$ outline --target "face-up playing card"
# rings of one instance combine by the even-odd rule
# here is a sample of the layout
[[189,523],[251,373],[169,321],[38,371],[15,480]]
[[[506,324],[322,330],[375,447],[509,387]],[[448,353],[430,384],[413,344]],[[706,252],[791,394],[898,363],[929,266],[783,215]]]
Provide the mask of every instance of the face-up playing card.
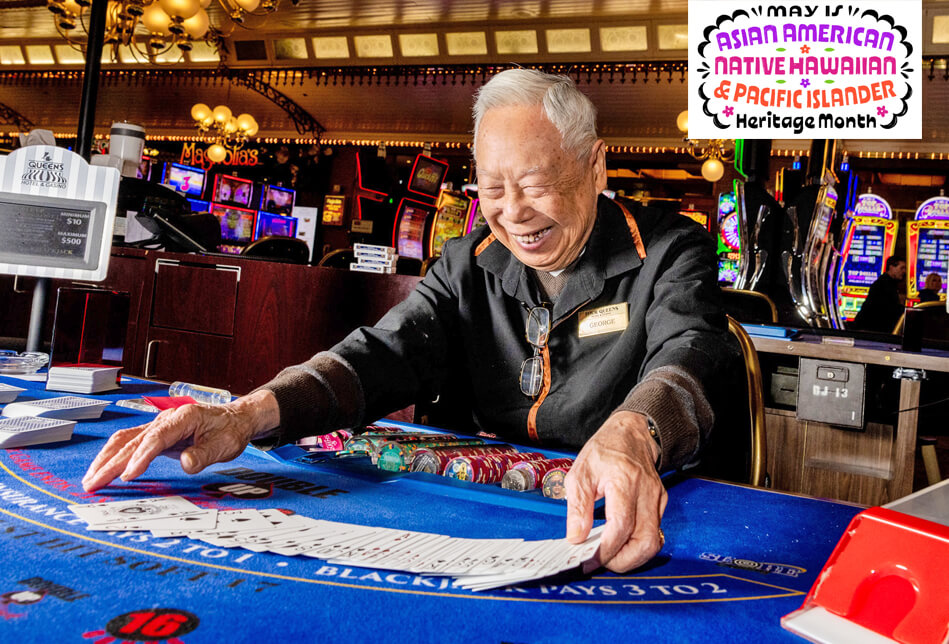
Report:
[[365,547],[361,553],[352,555],[350,561],[356,565],[378,567],[378,561],[402,551],[413,541],[433,536],[429,534],[409,531],[393,530],[388,530],[380,534],[380,538],[369,546]]
[[432,575],[452,575],[456,578],[455,586],[477,591],[500,587],[542,578],[576,567],[592,559],[598,549],[604,525],[596,526],[582,544],[572,544],[563,539],[528,541],[517,539],[474,539],[313,519],[277,510],[204,510],[180,497],[158,498],[69,506],[72,511],[87,522],[90,530],[120,531],[127,530],[150,530],[154,536],[164,537],[185,535],[221,547],[241,547],[257,552],[269,551],[284,556],[302,555],[324,559],[333,564],[362,566]]
[[447,575],[462,575],[466,574],[486,557],[496,552],[513,548],[523,542],[518,539],[484,539],[482,540],[472,540],[472,548],[456,557],[451,565],[441,570],[438,574]]
[[201,508],[179,496],[171,496],[123,501],[68,506],[71,511],[89,524],[91,530],[93,526],[103,526],[134,523],[146,520],[178,517],[202,512]]
[[417,533],[416,535],[403,541],[397,545],[392,547],[391,551],[372,563],[374,567],[396,570],[407,570],[410,565],[425,553],[438,548],[451,539],[447,536],[429,533]]
[[363,526],[350,526],[353,530],[337,537],[318,547],[307,550],[304,554],[315,557],[329,560],[338,556],[342,556],[366,543],[370,543],[378,538],[375,528]]
[[159,518],[123,523],[109,524],[105,526],[90,527],[90,529],[124,530],[128,531],[137,530],[150,530],[155,537],[181,536],[194,529],[213,529],[216,524],[217,510],[205,510],[198,513],[176,517]]

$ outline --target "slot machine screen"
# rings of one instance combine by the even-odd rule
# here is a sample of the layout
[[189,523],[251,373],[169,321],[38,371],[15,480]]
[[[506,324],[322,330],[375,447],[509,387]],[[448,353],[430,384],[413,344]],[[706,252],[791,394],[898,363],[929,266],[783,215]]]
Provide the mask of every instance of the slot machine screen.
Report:
[[192,212],[197,213],[206,212],[210,212],[210,202],[201,200],[188,198],[187,201],[189,202]]
[[855,228],[846,259],[843,278],[846,285],[853,286],[870,287],[884,271],[885,226],[858,224]]
[[218,203],[230,204],[243,207],[250,207],[253,190],[253,181],[234,176],[224,175],[218,175],[215,179],[213,194],[211,201]]
[[296,218],[288,216],[260,211],[258,215],[254,237],[255,240],[265,236],[276,236],[295,237],[298,222]]
[[293,209],[295,194],[295,190],[278,186],[268,184],[263,186],[259,207],[261,211],[277,214],[289,214]]
[[914,297],[921,290],[925,288],[926,277],[931,273],[936,273],[943,277],[942,292],[946,292],[946,276],[949,269],[949,221],[939,222],[947,227],[919,227],[916,246],[915,266],[911,267],[913,283],[910,290]]
[[202,169],[177,163],[167,163],[165,170],[165,175],[163,184],[172,188],[178,192],[196,197],[200,197],[203,192],[206,173]]
[[449,167],[447,163],[419,154],[416,159],[409,178],[408,191],[418,194],[424,195],[433,199],[439,195],[442,183]]
[[221,238],[225,245],[246,244],[252,241],[255,228],[256,211],[221,204],[211,203],[211,212],[219,221],[221,225]]
[[426,239],[425,233],[428,220],[435,212],[434,206],[403,199],[399,207],[393,237],[393,246],[397,248],[397,252],[400,256],[421,260],[425,258],[424,251],[424,246]]

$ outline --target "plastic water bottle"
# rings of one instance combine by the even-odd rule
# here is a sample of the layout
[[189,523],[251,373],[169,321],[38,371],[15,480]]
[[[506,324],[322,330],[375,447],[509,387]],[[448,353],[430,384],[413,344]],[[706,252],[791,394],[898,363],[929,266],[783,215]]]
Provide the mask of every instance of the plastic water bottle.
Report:
[[169,388],[169,396],[174,397],[189,396],[198,403],[213,405],[220,405],[231,401],[231,395],[229,391],[195,384],[176,381]]

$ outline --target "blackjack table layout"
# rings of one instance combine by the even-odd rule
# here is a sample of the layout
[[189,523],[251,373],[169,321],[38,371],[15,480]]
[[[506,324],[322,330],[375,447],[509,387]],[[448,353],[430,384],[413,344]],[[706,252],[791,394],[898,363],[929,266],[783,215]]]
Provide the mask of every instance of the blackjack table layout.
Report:
[[[383,472],[358,459],[319,460],[292,446],[265,453],[250,448],[235,461],[214,465],[194,477],[183,474],[176,459],[161,456],[138,481],[114,484],[94,494],[86,494],[79,483],[89,463],[113,431],[146,423],[154,415],[110,404],[99,419],[78,421],[70,441],[0,451],[0,642],[158,642],[170,644],[319,641],[602,642],[615,638],[673,642],[766,642],[803,641],[780,627],[780,617],[797,609],[858,507],[696,478],[667,477],[669,503],[662,522],[666,540],[661,552],[644,567],[625,574],[573,571],[512,587],[478,592],[455,587],[451,578],[340,565],[316,559],[217,547],[187,538],[157,538],[144,531],[91,532],[67,505],[179,495],[206,509],[277,508],[313,518],[474,538],[550,539],[564,536],[566,504],[534,492],[513,492],[494,485],[454,482],[429,474]],[[99,398],[111,400],[168,394],[161,385],[123,378],[122,390]],[[27,388],[18,401],[63,395],[13,377],[0,377],[1,382]]]

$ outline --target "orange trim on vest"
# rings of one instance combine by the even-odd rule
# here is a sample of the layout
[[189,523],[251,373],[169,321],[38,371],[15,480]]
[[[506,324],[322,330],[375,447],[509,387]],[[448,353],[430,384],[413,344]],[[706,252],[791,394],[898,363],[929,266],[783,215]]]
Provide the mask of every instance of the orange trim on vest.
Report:
[[638,226],[633,216],[627,208],[623,204],[618,201],[613,201],[623,212],[625,216],[627,225],[634,242],[639,258],[642,260],[646,258],[646,253],[638,227]]
[[544,374],[543,385],[537,400],[530,409],[527,424],[528,434],[532,441],[539,442],[536,421],[537,414],[540,406],[545,399],[550,389],[551,381],[551,368],[549,348],[546,344],[542,349],[541,353],[543,360]]
[[491,233],[477,246],[474,252],[474,256],[478,256],[492,243],[497,239],[494,233]]

